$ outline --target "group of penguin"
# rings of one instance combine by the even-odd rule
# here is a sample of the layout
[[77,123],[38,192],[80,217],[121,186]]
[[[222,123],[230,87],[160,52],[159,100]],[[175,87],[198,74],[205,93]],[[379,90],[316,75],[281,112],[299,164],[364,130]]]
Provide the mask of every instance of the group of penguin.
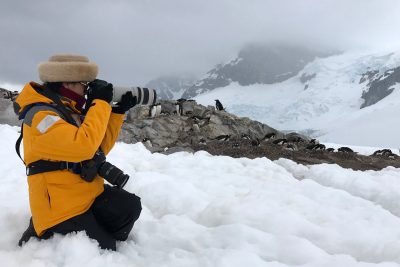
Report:
[[[160,115],[161,114],[163,114],[162,111],[161,103],[157,103],[152,105],[151,105],[149,109],[149,117],[152,118],[153,118]],[[174,114],[180,115],[180,116],[184,115],[188,115],[187,113],[183,114],[183,106],[182,104],[187,101],[195,101],[193,100],[189,100],[182,98],[181,98],[177,100],[175,104],[175,109]],[[225,110],[221,102],[217,99],[215,101],[215,106],[216,110],[221,111]],[[171,114],[165,113],[165,115],[169,115]]]
[[399,157],[400,156],[394,153],[389,149],[381,149],[383,150],[378,150],[373,153],[372,155],[375,156],[384,157],[390,159],[395,159]]
[[[166,115],[170,115],[168,112],[162,111],[162,107],[161,103],[155,103],[149,107],[149,116],[150,118],[154,118],[162,114]],[[174,114],[176,114],[180,116],[184,115],[188,115],[187,113],[183,114],[183,106],[182,104],[187,101],[195,101],[193,100],[188,100],[183,98],[179,98],[181,99],[176,100]],[[217,99],[215,101],[215,106],[216,110],[221,111],[225,110],[221,102]],[[152,147],[151,139],[147,138],[143,138],[141,142],[147,146],[148,147]],[[197,124],[199,119],[197,117],[193,117],[194,122],[195,121],[194,125]],[[206,142],[204,139],[200,139],[199,144],[206,144]],[[229,140],[229,137],[224,136],[226,137],[220,137],[225,141]]]
[[[320,144],[317,139],[306,140],[298,136],[290,136],[286,138],[280,138],[276,139],[276,133],[273,132],[266,134],[263,138],[259,139],[258,138],[252,139],[248,134],[242,134],[240,139],[245,140],[251,140],[250,145],[254,147],[260,146],[264,142],[271,142],[275,145],[279,145],[283,147],[283,149],[295,151],[299,150],[298,148],[299,144],[303,144],[307,150],[334,152],[336,150],[333,148],[326,148],[325,144]],[[229,141],[232,137],[229,135],[220,135],[213,140],[222,141]],[[348,147],[341,147],[336,151],[344,153],[355,153],[352,149]],[[232,148],[240,148],[240,143],[241,142],[237,141],[232,144]],[[199,144],[205,145],[206,143],[205,139],[201,139]]]
[[[266,134],[263,138],[259,139],[258,138],[252,139],[248,134],[242,134],[241,137],[242,140],[251,140],[250,145],[254,147],[260,146],[262,142],[273,140],[272,144],[281,146],[287,150],[298,151],[298,144],[304,144],[306,150],[323,151],[331,152],[335,152],[335,148],[326,148],[325,144],[320,144],[317,139],[306,140],[301,137],[296,135],[285,138],[280,138],[276,139],[276,133],[273,132]],[[393,159],[400,157],[395,154],[389,149],[376,150],[372,155],[377,156]],[[149,107],[149,117],[153,118],[162,114],[161,103],[157,103]],[[174,114],[181,115],[188,115],[183,113],[183,106],[182,104],[186,101],[194,101],[181,98],[176,101]],[[231,135],[219,135],[214,140],[227,142],[231,139]],[[347,153],[356,153],[351,148],[347,147],[341,147],[337,149],[338,152]],[[225,110],[221,102],[217,98],[215,101],[215,106],[216,110],[221,111]],[[141,141],[148,146],[152,146],[151,141],[147,138],[145,138]],[[238,141],[232,144],[232,148],[240,148],[240,142]],[[206,145],[206,141],[203,137],[199,141],[199,145]],[[194,118],[195,122],[196,123],[196,118]]]

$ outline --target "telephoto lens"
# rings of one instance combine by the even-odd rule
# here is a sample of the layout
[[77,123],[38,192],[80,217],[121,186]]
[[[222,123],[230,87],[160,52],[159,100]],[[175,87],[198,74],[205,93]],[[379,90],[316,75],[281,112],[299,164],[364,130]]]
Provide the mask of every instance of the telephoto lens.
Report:
[[98,174],[106,180],[111,184],[116,186],[119,188],[123,188],[129,179],[129,175],[122,173],[124,172],[112,164],[108,162],[105,161],[100,167],[98,170]]
[[153,89],[146,88],[140,87],[128,87],[114,86],[113,89],[114,90],[113,95],[113,101],[116,102],[120,102],[121,100],[122,95],[129,91],[132,92],[133,97],[137,97],[137,104],[140,105],[154,105],[156,102],[157,98],[157,94],[155,90]]

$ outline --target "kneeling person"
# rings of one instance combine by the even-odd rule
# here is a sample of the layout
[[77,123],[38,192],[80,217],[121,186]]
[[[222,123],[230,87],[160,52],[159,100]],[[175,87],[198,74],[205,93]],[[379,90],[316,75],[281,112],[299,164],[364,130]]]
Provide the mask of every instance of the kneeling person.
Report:
[[104,184],[104,178],[97,174],[96,169],[93,175],[81,175],[87,165],[98,168],[106,162],[93,161],[94,156],[100,153],[106,156],[114,145],[123,123],[124,113],[136,104],[136,100],[131,93],[126,93],[115,107],[110,106],[113,95],[113,86],[108,82],[96,79],[98,71],[97,65],[84,56],[65,54],[51,56],[49,61],[41,63],[38,68],[40,79],[45,83],[41,84],[33,82],[26,84],[14,103],[15,110],[23,121],[22,129],[23,133],[24,161],[27,168],[30,207],[32,215],[28,229],[24,233],[18,244],[21,245],[32,237],[47,239],[55,233],[66,234],[77,231],[85,231],[89,237],[97,240],[101,248],[116,250],[116,240],[126,240],[135,222],[139,217],[141,210],[140,198],[122,189],[127,177],[118,181],[114,187]]

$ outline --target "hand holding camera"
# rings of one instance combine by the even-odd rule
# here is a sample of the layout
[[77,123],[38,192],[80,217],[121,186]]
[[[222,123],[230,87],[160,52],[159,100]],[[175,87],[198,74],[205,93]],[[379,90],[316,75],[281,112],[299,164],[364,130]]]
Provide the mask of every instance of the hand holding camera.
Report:
[[102,80],[97,79],[89,83],[89,86],[87,94],[87,102],[90,103],[95,99],[100,99],[105,101],[108,103],[112,102],[113,96],[113,85],[103,80]]
[[84,113],[86,113],[90,107],[93,100],[96,99],[100,99],[104,100],[109,103],[113,102],[117,102],[112,111],[115,113],[123,114],[124,113],[136,105],[155,105],[157,98],[157,94],[155,90],[147,88],[139,87],[128,87],[114,86],[110,83],[103,80],[97,79],[90,83],[87,93],[87,97],[86,106]]
[[122,95],[122,96],[120,101],[112,108],[112,112],[114,113],[123,114],[131,108],[135,106],[137,102],[137,97],[132,95],[132,93],[133,92],[129,91]]

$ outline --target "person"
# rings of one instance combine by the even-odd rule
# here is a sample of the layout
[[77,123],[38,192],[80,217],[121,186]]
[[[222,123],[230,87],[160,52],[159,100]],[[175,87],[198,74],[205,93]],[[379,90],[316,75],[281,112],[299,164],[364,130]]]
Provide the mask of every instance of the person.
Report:
[[[22,123],[24,160],[27,168],[30,207],[32,215],[29,225],[19,241],[20,247],[31,238],[47,239],[56,234],[66,234],[78,231],[85,231],[87,236],[98,241],[100,247],[104,249],[116,250],[116,240],[125,241],[141,212],[141,202],[139,197],[124,190],[121,185],[111,186],[104,182],[104,178],[97,174],[98,165],[90,165],[98,154],[107,155],[115,143],[123,123],[124,114],[137,103],[131,93],[125,93],[115,107],[110,105],[113,95],[113,85],[103,80],[96,79],[98,67],[85,56],[70,54],[58,54],[50,57],[48,61],[40,63],[38,67],[39,76],[43,84],[32,82],[26,84],[14,103],[14,108],[20,118],[24,119]],[[82,176],[83,171],[90,167],[96,169],[92,177]],[[119,168],[109,168],[115,170]]]

